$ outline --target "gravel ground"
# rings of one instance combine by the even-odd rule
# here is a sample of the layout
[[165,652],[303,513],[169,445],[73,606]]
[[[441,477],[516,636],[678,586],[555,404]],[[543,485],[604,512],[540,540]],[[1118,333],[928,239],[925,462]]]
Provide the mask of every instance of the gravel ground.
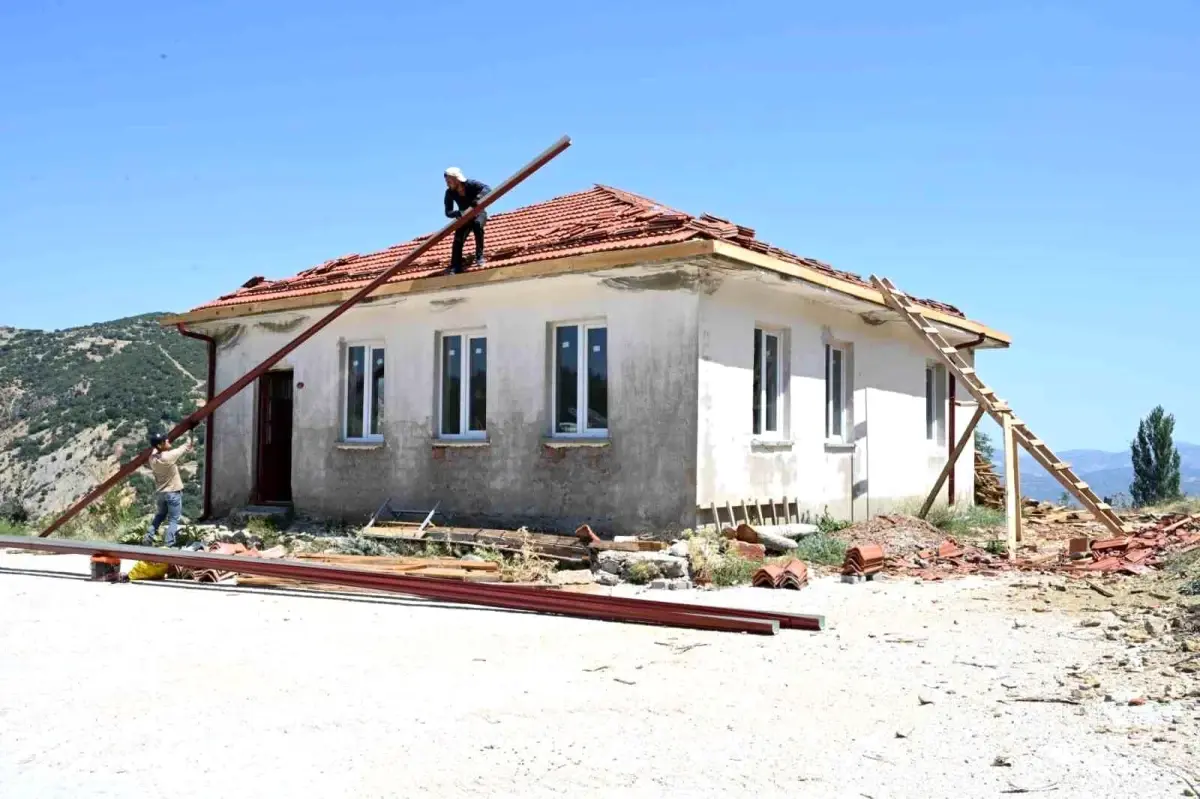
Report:
[[1032,613],[1008,581],[979,578],[923,584],[901,579],[849,586],[825,577],[798,593],[739,588],[718,593],[654,592],[654,597],[826,613],[830,627],[823,633],[787,631],[771,638],[687,631],[434,605],[417,600],[309,596],[235,588],[89,583],[83,556],[0,555],[0,797],[207,797],[639,796],[985,797],[1042,789],[1054,798],[1183,796],[1182,768],[1198,762],[1196,698],[1137,706],[1090,697],[1078,705],[1013,701],[1022,697],[1069,697],[1066,671],[1112,660],[1130,645],[1085,628],[1068,608]]

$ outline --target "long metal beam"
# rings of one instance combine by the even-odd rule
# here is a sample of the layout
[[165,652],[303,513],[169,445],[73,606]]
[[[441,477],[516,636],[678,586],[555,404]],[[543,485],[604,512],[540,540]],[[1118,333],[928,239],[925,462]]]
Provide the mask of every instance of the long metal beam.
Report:
[[[570,137],[564,136],[481,199],[478,204],[431,236],[357,292],[210,400],[202,407],[178,423],[167,435],[168,440],[173,440],[192,429],[217,409],[294,350],[427,252],[445,237],[468,224],[480,213],[570,146]],[[48,536],[147,462],[152,450],[148,447],[78,501],[40,533],[40,537]]]
[[430,599],[605,620],[623,621],[712,630],[773,634],[780,628],[822,630],[823,617],[698,605],[553,592],[520,587],[464,583],[408,575],[390,574],[339,566],[274,559],[224,555],[95,542],[0,536],[0,546],[65,554],[107,555],[129,560],[135,559],[200,569],[210,569],[372,589],[425,597]]

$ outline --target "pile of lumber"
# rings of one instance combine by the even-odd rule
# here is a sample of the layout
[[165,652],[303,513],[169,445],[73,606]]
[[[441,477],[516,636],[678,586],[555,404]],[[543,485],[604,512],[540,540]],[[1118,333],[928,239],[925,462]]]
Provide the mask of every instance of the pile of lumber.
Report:
[[1005,503],[1004,488],[999,477],[994,471],[991,463],[980,453],[976,450],[975,458],[974,503],[979,506],[1002,510]]
[[[296,555],[296,559],[309,563],[350,567],[374,572],[433,578],[463,582],[499,582],[501,578],[498,563],[483,561],[466,561],[448,558],[386,557],[365,556],[325,553]],[[237,582],[241,586],[280,588],[315,588],[325,590],[338,589],[335,585],[318,585],[288,578],[245,575],[239,575]]]
[[505,554],[518,554],[528,552],[556,561],[561,565],[580,568],[588,565],[589,549],[577,540],[567,536],[533,533],[523,530],[513,531],[482,528],[466,528],[430,526],[420,531],[414,530],[410,524],[378,521],[362,534],[372,538],[401,541],[442,543],[457,546],[490,548]]

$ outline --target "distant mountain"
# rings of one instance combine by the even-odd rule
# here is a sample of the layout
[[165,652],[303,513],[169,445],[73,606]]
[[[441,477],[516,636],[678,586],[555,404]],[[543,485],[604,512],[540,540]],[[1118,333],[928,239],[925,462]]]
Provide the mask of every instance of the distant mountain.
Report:
[[[1111,452],[1089,449],[1057,451],[1060,458],[1071,464],[1074,471],[1101,497],[1115,497],[1128,499],[1133,473],[1130,450]],[[1056,502],[1061,502],[1064,489],[1052,476],[1038,465],[1026,451],[1022,450],[1019,459],[1021,490],[1022,494],[1033,499]],[[1181,488],[1185,494],[1200,495],[1200,445],[1175,442],[1181,457]],[[1003,475],[1002,453],[995,458],[997,473]]]
[[[26,330],[0,326],[0,502],[19,502],[36,518],[61,509],[115,470],[116,464],[144,448],[148,429],[167,429],[196,407],[204,396],[206,372],[205,344],[158,325],[161,314],[149,314],[58,331]],[[145,502],[154,489],[147,474],[135,474],[130,482],[139,499]],[[184,510],[192,516],[197,512],[200,490],[196,480],[188,480]],[[201,457],[188,459],[192,464],[203,462]]]

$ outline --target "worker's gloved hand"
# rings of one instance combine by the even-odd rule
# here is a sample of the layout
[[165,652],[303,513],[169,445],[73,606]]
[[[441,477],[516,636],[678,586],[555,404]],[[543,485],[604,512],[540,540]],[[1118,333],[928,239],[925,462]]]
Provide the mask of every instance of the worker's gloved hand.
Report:
[[460,211],[456,210],[452,212],[450,216],[455,219],[460,218],[462,215]]

